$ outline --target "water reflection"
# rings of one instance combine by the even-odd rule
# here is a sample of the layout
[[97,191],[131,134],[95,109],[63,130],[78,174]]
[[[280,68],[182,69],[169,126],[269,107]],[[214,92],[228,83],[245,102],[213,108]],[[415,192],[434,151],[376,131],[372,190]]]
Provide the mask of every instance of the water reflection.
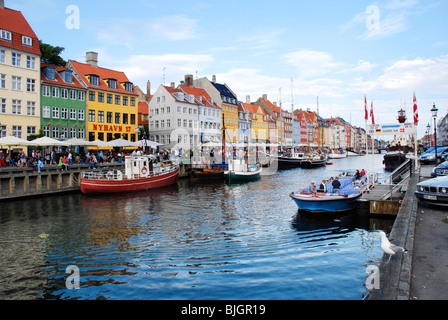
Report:
[[[76,194],[4,203],[0,217],[0,242],[2,258],[0,265],[0,299],[7,299],[297,299],[361,299],[364,292],[365,266],[380,259],[382,254],[378,241],[370,230],[391,228],[391,221],[377,220],[355,214],[324,220],[312,219],[297,212],[297,205],[287,197],[292,188],[328,174],[335,174],[339,169],[306,170],[290,170],[249,183],[236,185],[191,183],[185,179],[168,188],[109,196],[86,196]],[[65,285],[66,269],[70,265],[78,266],[81,273],[81,290],[68,290]]]

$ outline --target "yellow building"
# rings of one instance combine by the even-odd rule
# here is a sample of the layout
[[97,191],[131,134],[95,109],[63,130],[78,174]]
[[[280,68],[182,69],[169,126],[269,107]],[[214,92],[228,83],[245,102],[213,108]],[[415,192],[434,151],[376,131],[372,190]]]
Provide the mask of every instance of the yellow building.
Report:
[[11,135],[24,139],[31,135],[38,134],[40,127],[40,57],[39,40],[21,12],[6,8],[0,3],[0,120],[0,137]]
[[138,140],[138,135],[135,130],[138,126],[138,95],[133,85],[123,72],[98,67],[98,54],[94,52],[87,52],[87,64],[69,60],[68,66],[82,83],[87,87],[86,103],[87,136],[87,140],[92,141],[96,140],[109,141],[120,138],[134,142]]
[[250,130],[251,128],[251,143],[264,143],[268,142],[268,123],[266,120],[266,116],[261,107],[259,106],[246,103],[240,103],[241,107],[250,114],[249,119],[251,123]]

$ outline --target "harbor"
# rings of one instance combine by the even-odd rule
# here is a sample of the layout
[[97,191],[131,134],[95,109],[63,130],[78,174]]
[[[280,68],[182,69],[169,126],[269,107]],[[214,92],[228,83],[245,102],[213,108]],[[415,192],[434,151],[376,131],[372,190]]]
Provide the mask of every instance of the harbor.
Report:
[[[164,188],[113,195],[86,195],[76,192],[44,197],[7,201],[3,203],[0,243],[5,248],[1,267],[1,299],[217,299],[272,299],[277,300],[334,299],[362,300],[367,294],[365,269],[368,265],[380,263],[382,255],[379,238],[374,234],[379,229],[390,232],[394,219],[374,217],[358,212],[333,219],[316,219],[299,213],[295,204],[288,196],[291,190],[297,190],[311,180],[342,173],[347,166],[362,166],[363,156],[334,161],[333,165],[320,168],[283,170],[255,181],[231,184],[223,182],[205,183],[193,183],[186,179],[180,179],[176,185]],[[71,290],[66,287],[66,267],[76,264],[80,272],[80,290]],[[376,163],[380,169],[381,157],[377,156]]]

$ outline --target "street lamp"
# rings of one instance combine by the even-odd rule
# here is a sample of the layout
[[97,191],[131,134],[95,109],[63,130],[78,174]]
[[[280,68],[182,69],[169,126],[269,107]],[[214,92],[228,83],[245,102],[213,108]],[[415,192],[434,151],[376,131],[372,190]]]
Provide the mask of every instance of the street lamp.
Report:
[[427,128],[426,135],[427,133],[427,138],[428,148],[431,147],[431,142],[430,133],[431,127],[429,123],[428,122]]
[[431,110],[432,115],[434,119],[434,129],[435,153],[435,157],[436,165],[438,160],[437,149],[437,128],[436,121],[438,109],[436,107],[434,102],[433,107]]

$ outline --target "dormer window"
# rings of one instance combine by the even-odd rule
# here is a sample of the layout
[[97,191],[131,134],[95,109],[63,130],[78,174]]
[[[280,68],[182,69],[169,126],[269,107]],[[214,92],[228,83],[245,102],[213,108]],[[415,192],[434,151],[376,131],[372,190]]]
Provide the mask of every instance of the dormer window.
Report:
[[73,75],[71,70],[66,70],[64,73],[64,79],[66,83],[73,83]]
[[130,82],[126,82],[125,85],[125,90],[128,92],[133,92],[133,84]]
[[117,88],[117,81],[114,79],[109,79],[108,82],[108,86],[111,90],[112,89],[116,90]]
[[48,80],[55,80],[55,70],[53,66],[48,66],[46,69],[46,76]]
[[99,86],[99,76],[95,75],[90,75],[90,84],[95,86]]
[[0,30],[0,38],[1,40],[12,41],[12,35],[10,31],[2,30]]
[[22,44],[28,46],[32,47],[33,43],[32,38],[27,36],[22,36]]

